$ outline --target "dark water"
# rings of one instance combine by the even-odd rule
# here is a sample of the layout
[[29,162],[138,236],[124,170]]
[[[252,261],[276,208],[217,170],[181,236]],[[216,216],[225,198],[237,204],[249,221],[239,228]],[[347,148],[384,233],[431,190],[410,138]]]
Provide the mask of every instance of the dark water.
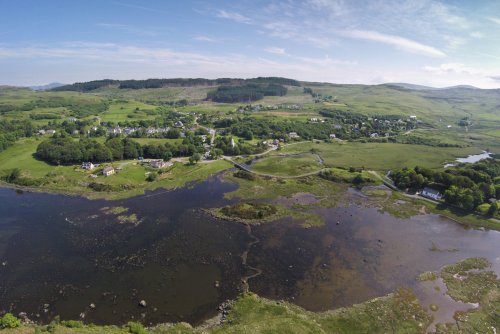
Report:
[[[241,288],[241,278],[252,274],[242,263],[241,256],[256,236],[261,241],[252,245],[247,258],[248,266],[262,269],[262,274],[249,280],[250,289],[266,297],[290,300],[310,310],[321,310],[348,305],[382,295],[403,285],[417,289],[415,278],[422,271],[439,269],[442,265],[473,256],[484,256],[494,263],[496,271],[500,272],[500,232],[467,230],[452,221],[433,215],[422,215],[409,219],[398,219],[373,209],[354,206],[316,210],[327,220],[323,228],[303,229],[298,222],[289,219],[251,228],[252,238],[243,225],[212,219],[198,208],[224,206],[223,193],[236,188],[214,177],[189,189],[153,193],[123,201],[91,201],[79,198],[35,193],[17,194],[14,190],[0,189],[0,265],[0,302],[0,310],[29,313],[30,318],[46,321],[58,313],[63,318],[77,319],[83,314],[86,321],[98,323],[123,323],[132,319],[139,319],[146,323],[173,321],[187,321],[196,324],[216,313],[216,307],[223,301],[237,296]],[[118,214],[105,214],[100,208],[118,206],[129,208],[125,215],[136,214],[139,224],[121,223]],[[141,299],[147,302],[146,309],[138,305]]]
[[[30,318],[45,321],[58,314],[63,318],[78,319],[83,312],[86,320],[96,323],[124,323],[132,318],[154,323],[162,321],[187,321],[195,323],[215,314],[217,305],[227,299],[237,297],[239,280],[244,271],[240,257],[248,241],[247,232],[242,225],[211,219],[197,208],[222,205],[222,193],[235,188],[214,178],[193,188],[153,194],[119,202],[95,201],[63,196],[33,193],[17,194],[12,190],[0,188],[0,261],[7,264],[0,267],[0,309],[28,313]],[[119,205],[130,208],[126,215],[134,213],[142,220],[140,224],[119,223],[116,215],[104,215],[100,208]],[[141,299],[147,301],[146,309],[138,305]],[[95,309],[89,307],[93,302]]]

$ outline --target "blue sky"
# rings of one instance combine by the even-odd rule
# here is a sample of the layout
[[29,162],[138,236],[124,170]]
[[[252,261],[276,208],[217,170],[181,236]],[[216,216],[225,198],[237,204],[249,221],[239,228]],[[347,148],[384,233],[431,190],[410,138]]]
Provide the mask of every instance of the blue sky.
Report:
[[450,85],[467,84],[485,88],[500,88],[500,1],[369,0],[302,0],[186,1],[90,0],[81,1],[45,0],[0,0],[0,84],[26,85],[43,84],[56,81],[67,83],[107,78],[120,79],[141,79],[155,77],[236,77],[281,76],[302,80],[347,83],[377,84],[387,82],[407,82],[441,87]]

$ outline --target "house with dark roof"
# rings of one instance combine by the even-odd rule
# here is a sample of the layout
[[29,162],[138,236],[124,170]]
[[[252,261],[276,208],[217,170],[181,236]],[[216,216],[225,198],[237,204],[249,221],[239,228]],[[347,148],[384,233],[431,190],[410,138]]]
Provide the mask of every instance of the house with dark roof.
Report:
[[83,169],[91,170],[95,168],[95,165],[91,162],[83,162],[81,166],[82,170]]
[[432,199],[436,200],[440,200],[442,198],[442,194],[437,190],[427,187],[426,187],[422,190],[421,195],[421,196]]

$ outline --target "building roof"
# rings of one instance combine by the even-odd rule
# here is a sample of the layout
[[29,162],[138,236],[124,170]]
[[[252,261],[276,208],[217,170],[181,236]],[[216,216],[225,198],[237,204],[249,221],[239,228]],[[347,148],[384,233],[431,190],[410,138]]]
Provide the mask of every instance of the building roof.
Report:
[[432,188],[426,187],[425,187],[422,192],[422,193],[426,192],[424,193],[436,195],[440,195],[440,192],[439,191]]

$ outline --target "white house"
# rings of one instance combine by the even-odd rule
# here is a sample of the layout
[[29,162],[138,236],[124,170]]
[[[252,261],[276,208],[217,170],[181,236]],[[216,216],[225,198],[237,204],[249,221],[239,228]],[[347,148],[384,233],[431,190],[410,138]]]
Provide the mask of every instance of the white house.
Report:
[[291,132],[288,134],[290,139],[294,139],[299,138],[301,137],[295,132]]
[[115,169],[112,167],[108,167],[104,168],[102,172],[104,174],[102,175],[108,176],[113,175],[115,173]]
[[442,194],[438,191],[434,189],[426,187],[422,190],[421,195],[424,197],[431,198],[429,199],[439,200],[442,198]]
[[83,162],[81,166],[82,169],[92,170],[96,167],[95,166],[93,163],[89,162]]
[[329,137],[331,139],[336,139],[336,135],[334,134],[330,134]]

